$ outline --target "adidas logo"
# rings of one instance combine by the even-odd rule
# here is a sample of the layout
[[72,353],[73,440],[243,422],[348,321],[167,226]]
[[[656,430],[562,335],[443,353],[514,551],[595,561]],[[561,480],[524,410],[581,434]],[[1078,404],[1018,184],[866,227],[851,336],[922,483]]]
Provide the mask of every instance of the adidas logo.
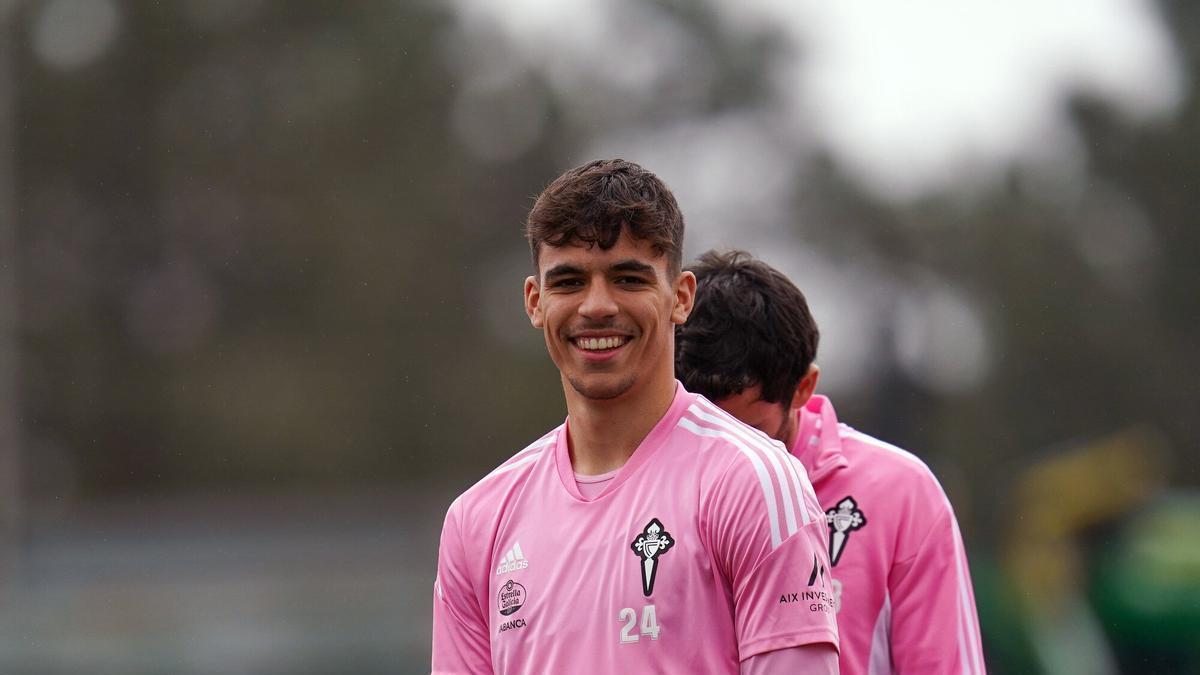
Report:
[[501,557],[502,562],[497,568],[496,575],[500,575],[527,568],[528,562],[525,557],[518,542]]

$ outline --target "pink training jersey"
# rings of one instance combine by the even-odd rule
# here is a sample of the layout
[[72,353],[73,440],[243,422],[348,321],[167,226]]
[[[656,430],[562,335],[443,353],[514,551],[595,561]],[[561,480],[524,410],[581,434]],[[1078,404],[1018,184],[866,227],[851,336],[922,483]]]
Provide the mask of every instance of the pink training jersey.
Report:
[[806,466],[827,518],[826,536],[838,606],[837,618],[841,642],[841,672],[845,675],[904,673],[973,674],[985,672],[972,587],[965,553],[954,512],[941,486],[924,462],[907,452],[838,423],[832,404],[824,396],[814,396],[800,413],[800,433],[792,452]]
[[455,500],[448,511],[442,533],[434,598],[433,669],[435,673],[738,673],[740,660],[765,652],[813,643],[837,644],[823,515],[801,464],[776,443],[678,385],[673,404],[624,465],[593,500],[580,495],[569,459],[565,424],[512,457]]

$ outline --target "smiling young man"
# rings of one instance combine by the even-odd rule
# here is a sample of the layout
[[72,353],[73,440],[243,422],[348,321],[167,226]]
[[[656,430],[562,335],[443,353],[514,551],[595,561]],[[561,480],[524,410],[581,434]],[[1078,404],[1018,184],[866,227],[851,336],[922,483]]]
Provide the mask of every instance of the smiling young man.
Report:
[[676,374],[688,388],[715,401],[718,406],[783,443],[805,466],[826,513],[828,547],[837,599],[842,672],[851,675],[898,673],[984,673],[979,633],[967,561],[953,510],[936,478],[918,457],[839,423],[830,400],[814,394],[820,372],[815,363],[819,333],[802,293],[780,272],[740,251],[725,253],[707,252],[691,268],[698,280],[694,311],[688,323],[677,330]]
[[533,326],[543,332],[549,355],[559,369],[568,413],[568,420],[499,466],[451,504],[442,532],[434,600],[433,667],[434,673],[837,673],[837,637],[823,536],[824,517],[801,465],[781,447],[685,389],[674,380],[674,330],[691,312],[696,278],[680,269],[684,222],[672,193],[651,172],[624,160],[602,160],[571,169],[546,188],[533,205],[526,230],[537,273],[525,280],[525,308]]

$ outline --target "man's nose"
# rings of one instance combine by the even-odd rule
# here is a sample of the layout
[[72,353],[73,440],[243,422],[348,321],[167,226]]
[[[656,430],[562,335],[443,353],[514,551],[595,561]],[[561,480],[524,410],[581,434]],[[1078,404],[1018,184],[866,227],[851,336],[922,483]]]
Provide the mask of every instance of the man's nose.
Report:
[[580,314],[590,319],[594,319],[614,316],[618,311],[613,290],[605,281],[590,283],[585,291],[585,295],[579,309]]

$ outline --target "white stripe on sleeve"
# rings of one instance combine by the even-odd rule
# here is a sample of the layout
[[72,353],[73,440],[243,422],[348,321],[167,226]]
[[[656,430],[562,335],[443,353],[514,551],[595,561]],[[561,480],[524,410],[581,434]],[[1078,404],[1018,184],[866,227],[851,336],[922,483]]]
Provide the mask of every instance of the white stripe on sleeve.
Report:
[[872,635],[871,646],[868,662],[868,675],[891,675],[892,671],[890,640],[890,632],[891,612],[890,595],[885,594],[884,601],[874,627]]
[[799,507],[802,523],[807,525],[811,520],[804,500],[800,492],[804,483],[799,481],[795,466],[783,458],[789,454],[779,446],[775,446],[771,440],[745,425],[706,400],[698,398],[697,403],[709,409],[711,414],[705,412],[697,405],[691,406],[688,411],[705,421],[717,425],[761,451],[767,457],[773,468],[782,491],[789,536],[797,531],[795,511]]
[[959,654],[963,664],[963,672],[972,675],[985,672],[978,660],[981,652],[977,641],[978,637],[968,592],[969,584],[963,565],[966,558],[961,542],[961,534],[953,514],[953,507],[936,477],[925,462],[911,452],[854,430],[849,430],[848,435],[856,440],[890,452],[918,465],[928,477],[938,485],[945,507],[951,515],[951,521],[953,525],[955,566],[958,614],[957,618]]
[[820,513],[819,501],[816,497],[814,489],[801,462],[781,444],[758,431],[743,424],[731,415],[706,399],[698,398],[697,402],[701,404],[714,413],[725,418],[731,422],[737,422],[736,426],[747,436],[755,439],[762,446],[789,459],[785,464],[795,483],[797,497],[803,516],[803,520],[806,525],[810,521],[806,507],[805,494]]
[[956,519],[952,518],[954,545],[955,566],[957,579],[958,603],[962,627],[961,632],[965,637],[965,648],[970,658],[964,661],[964,667],[972,674],[984,672],[978,661],[980,650],[976,641],[977,635],[974,627],[969,592],[969,582],[964,571],[965,552],[961,549],[961,535],[958,528]]
[[698,436],[722,438],[736,446],[744,455],[748,457],[758,477],[766,506],[771,533],[772,549],[778,548],[782,541],[774,487],[761,460],[756,453],[739,441],[723,431],[701,427],[691,420],[686,418],[680,418],[678,426]]
[[488,474],[484,479],[497,476],[521,467],[521,466],[537,460],[540,456],[541,452],[535,452],[519,459],[500,466]]

